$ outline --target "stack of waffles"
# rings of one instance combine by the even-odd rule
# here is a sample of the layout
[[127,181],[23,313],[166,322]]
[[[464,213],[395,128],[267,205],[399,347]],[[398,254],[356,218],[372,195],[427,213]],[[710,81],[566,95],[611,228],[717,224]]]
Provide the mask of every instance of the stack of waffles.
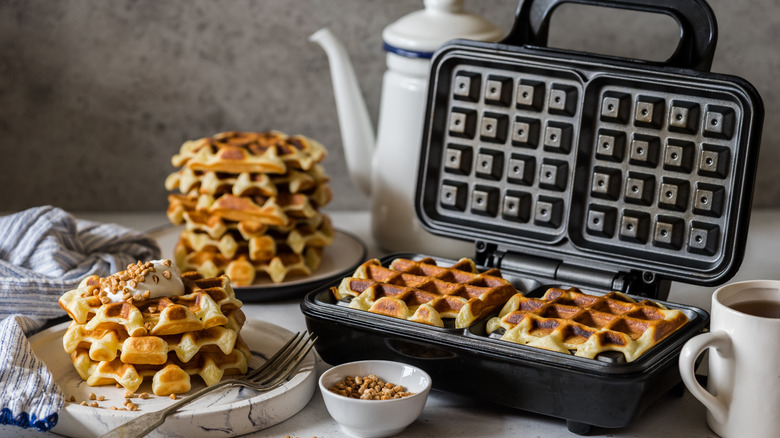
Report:
[[[349,300],[348,307],[440,327],[451,326],[458,328],[467,327],[480,318],[500,308],[517,291],[511,283],[502,277],[496,268],[480,273],[472,260],[465,258],[448,267],[438,265],[431,257],[416,261],[399,257],[384,268],[377,259],[370,260],[359,266],[351,277],[344,278],[339,286],[331,289],[337,300]],[[445,319],[452,322],[445,325]]]
[[637,301],[619,292],[611,292],[601,296],[586,294],[575,288],[565,289],[549,288],[542,298],[530,298],[518,293],[507,302],[497,317],[489,319],[486,330],[490,333],[505,330],[500,339],[583,357],[591,358],[608,351],[622,352],[626,362],[632,361],[688,322],[688,318],[682,311],[668,308],[660,304],[647,300]]
[[[151,381],[152,390],[157,396],[188,392],[191,387],[190,375],[199,375],[208,386],[220,381],[224,375],[242,375],[246,373],[251,353],[239,333],[246,319],[227,277],[206,278],[194,271],[181,273],[168,261],[130,264],[126,270],[104,278],[93,276],[85,278],[77,288],[63,294],[58,303],[73,318],[63,338],[63,345],[80,377],[91,386],[115,384],[135,393],[145,379]],[[169,282],[181,285],[173,296],[155,288]],[[109,290],[120,291],[113,301]]]
[[180,168],[165,180],[168,191],[180,191],[169,195],[168,217],[171,222],[185,227],[174,250],[174,257],[182,269],[194,269],[208,277],[227,274],[235,286],[247,286],[262,278],[278,283],[293,275],[309,275],[319,266],[324,247],[332,243],[334,232],[329,218],[319,210],[332,199],[329,179],[320,163],[325,158],[326,150],[320,143],[303,136],[290,136],[277,131],[259,133],[229,132],[184,143],[172,160],[173,165]]

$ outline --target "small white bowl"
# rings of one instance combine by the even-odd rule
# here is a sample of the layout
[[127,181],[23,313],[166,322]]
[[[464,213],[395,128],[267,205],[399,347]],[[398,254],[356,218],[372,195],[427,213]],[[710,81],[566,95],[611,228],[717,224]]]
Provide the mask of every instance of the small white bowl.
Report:
[[[397,435],[418,418],[424,407],[432,384],[430,376],[424,371],[416,367],[398,362],[375,360],[367,360],[348,363],[336,366],[324,372],[319,379],[319,385],[327,410],[335,421],[339,423],[343,431],[351,435],[363,438],[376,438]],[[363,377],[373,374],[384,381],[403,386],[405,390],[414,394],[403,398],[387,400],[364,400],[351,398],[334,393],[328,389],[348,377]]]

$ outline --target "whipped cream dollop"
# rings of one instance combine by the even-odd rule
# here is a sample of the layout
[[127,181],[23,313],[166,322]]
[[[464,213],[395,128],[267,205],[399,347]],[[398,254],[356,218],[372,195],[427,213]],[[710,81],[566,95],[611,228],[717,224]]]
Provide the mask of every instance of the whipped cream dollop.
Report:
[[145,263],[140,262],[128,265],[127,269],[101,279],[100,290],[100,298],[102,303],[126,301],[139,301],[162,297],[183,295],[185,291],[180,269],[169,259],[149,261]]

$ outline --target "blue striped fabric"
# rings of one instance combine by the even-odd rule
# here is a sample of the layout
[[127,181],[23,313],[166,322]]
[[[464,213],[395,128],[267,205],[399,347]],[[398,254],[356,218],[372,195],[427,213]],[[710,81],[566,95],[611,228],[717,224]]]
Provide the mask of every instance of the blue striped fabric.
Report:
[[0,424],[9,424],[46,431],[56,424],[57,413],[63,404],[63,396],[45,365],[35,357],[26,336],[41,328],[46,320],[65,315],[56,300],[66,291],[75,288],[84,277],[95,274],[105,276],[123,269],[130,263],[160,258],[160,249],[155,241],[142,233],[113,224],[103,224],[80,220],[60,209],[50,206],[34,208],[0,218]]

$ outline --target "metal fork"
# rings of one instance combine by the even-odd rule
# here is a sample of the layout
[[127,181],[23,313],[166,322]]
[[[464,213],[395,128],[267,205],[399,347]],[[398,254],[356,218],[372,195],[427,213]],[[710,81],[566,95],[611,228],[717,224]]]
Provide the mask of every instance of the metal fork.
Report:
[[100,438],[137,438],[145,436],[163,423],[168,416],[182,407],[219,388],[230,385],[237,385],[246,387],[262,392],[273,389],[297,373],[301,364],[313,346],[316,339],[313,334],[305,332],[299,332],[261,366],[239,379],[223,380],[200,390],[161,410],[147,413],[127,422],[112,430],[100,436]]

